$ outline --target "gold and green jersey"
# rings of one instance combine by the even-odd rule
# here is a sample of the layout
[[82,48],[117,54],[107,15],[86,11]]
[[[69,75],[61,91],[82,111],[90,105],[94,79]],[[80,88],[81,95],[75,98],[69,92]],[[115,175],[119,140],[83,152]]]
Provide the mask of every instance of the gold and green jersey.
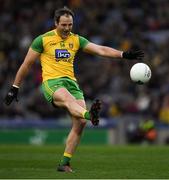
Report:
[[69,37],[68,38],[64,40],[57,34],[56,30],[53,30],[41,35],[34,39],[31,45],[31,48],[35,51],[41,53],[40,58],[42,69],[42,74],[43,82],[49,79],[53,79],[63,77],[68,77],[71,79],[76,80],[74,73],[74,67],[73,67],[75,56],[77,52],[80,48],[84,48],[88,43],[88,40],[83,37],[76,34],[70,33]]

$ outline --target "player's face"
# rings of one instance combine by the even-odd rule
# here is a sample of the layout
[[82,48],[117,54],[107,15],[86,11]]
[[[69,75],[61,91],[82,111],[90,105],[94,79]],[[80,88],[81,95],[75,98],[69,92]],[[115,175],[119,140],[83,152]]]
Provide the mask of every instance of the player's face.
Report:
[[66,15],[66,14],[62,16],[61,15],[59,22],[54,25],[56,25],[57,33],[64,39],[66,39],[69,35],[72,29],[73,25],[73,19],[71,15]]

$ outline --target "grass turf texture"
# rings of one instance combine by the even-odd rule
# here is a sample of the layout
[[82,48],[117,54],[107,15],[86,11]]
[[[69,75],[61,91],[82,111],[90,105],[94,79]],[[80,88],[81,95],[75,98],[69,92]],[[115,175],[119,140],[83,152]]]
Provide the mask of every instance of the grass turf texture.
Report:
[[42,146],[20,145],[0,145],[0,178],[4,179],[7,178],[13,178],[19,179],[30,178],[39,179],[43,178],[50,179],[81,179],[85,178],[90,179],[110,179],[114,178],[119,179],[141,178],[142,179],[147,178],[151,179],[155,178],[160,179],[165,179],[169,178],[169,147],[147,146],[148,147],[136,146],[79,146],[78,150],[72,160],[72,166],[76,173],[64,173],[56,171],[56,167],[62,155],[64,146]]

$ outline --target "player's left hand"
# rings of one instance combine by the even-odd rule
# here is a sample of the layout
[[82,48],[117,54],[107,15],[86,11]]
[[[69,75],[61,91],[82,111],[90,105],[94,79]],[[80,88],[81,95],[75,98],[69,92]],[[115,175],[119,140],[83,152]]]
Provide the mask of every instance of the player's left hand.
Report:
[[122,57],[126,59],[137,60],[142,60],[144,57],[144,52],[141,50],[131,50],[123,52]]

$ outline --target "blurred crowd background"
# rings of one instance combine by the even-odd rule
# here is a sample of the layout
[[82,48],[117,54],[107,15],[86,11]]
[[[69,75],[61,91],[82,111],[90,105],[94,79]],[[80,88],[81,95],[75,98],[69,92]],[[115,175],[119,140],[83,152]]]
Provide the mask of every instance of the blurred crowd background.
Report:
[[0,112],[0,119],[14,119],[18,118],[23,119],[49,119],[53,118],[57,119],[65,116],[65,111],[56,109],[46,102],[41,90],[41,68],[38,60],[33,66],[20,88],[19,99],[19,103],[13,103],[10,107],[6,107],[3,103],[3,99],[14,79],[16,73],[23,60],[32,41],[35,37],[54,28],[53,16],[56,9],[61,8],[65,5],[72,9],[75,13],[74,26],[73,32],[83,36],[93,42],[122,50],[127,50],[133,48],[138,48],[143,50],[145,54],[144,62],[149,65],[152,71],[152,77],[149,83],[142,85],[136,85],[130,79],[129,74],[131,66],[138,61],[134,61],[115,59],[108,59],[79,52],[76,58],[75,67],[76,76],[81,87],[84,91],[86,101],[89,106],[92,100],[99,97],[103,102],[103,108],[101,116],[105,118],[111,118],[122,117],[128,115],[144,115],[161,122],[169,123],[169,28],[169,0],[163,0],[99,0],[95,1],[87,0],[50,0],[46,1],[20,0],[0,0],[0,91],[0,97],[1,101]]

